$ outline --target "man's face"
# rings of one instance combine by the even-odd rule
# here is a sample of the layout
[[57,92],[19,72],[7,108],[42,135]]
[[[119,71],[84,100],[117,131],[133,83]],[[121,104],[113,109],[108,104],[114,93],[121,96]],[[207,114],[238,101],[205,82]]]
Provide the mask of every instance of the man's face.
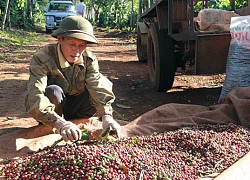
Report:
[[61,50],[64,56],[69,63],[73,63],[77,61],[78,59],[82,54],[86,48],[87,46],[87,41],[77,39],[73,38],[58,36],[57,38],[59,43],[61,46]]

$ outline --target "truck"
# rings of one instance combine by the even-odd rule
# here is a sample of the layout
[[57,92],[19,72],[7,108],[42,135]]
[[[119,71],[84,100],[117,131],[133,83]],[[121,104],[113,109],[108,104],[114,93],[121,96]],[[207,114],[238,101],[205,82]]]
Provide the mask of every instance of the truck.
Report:
[[43,9],[46,12],[45,17],[45,23],[46,33],[51,33],[51,31],[56,29],[60,26],[59,25],[64,18],[68,16],[74,15],[78,15],[76,13],[75,7],[72,1],[68,0],[60,1],[62,0],[53,0],[48,3],[48,7]]
[[[179,67],[185,71],[187,66],[194,66],[194,74],[199,75],[204,74],[208,75],[218,73],[224,73],[226,69],[226,62],[231,38],[230,29],[221,28],[212,30],[203,30],[197,29],[197,18],[200,12],[195,12],[194,7],[197,1],[193,0],[140,0],[139,7],[139,20],[137,23],[137,54],[139,61],[147,61],[149,69],[150,82],[155,90],[161,92],[166,92],[172,88],[176,72]],[[209,10],[211,12],[205,15],[206,20],[216,19],[217,16],[226,10],[219,10],[208,8],[208,4],[214,1],[202,0],[202,7],[201,11]],[[231,10],[225,12],[229,12],[233,16],[241,15],[242,11],[238,11],[239,14],[236,13],[235,4],[235,0],[231,0]],[[229,22],[231,18],[226,15],[225,17],[229,18]],[[217,17],[217,20],[222,18],[221,17]],[[229,27],[228,23],[225,27]]]

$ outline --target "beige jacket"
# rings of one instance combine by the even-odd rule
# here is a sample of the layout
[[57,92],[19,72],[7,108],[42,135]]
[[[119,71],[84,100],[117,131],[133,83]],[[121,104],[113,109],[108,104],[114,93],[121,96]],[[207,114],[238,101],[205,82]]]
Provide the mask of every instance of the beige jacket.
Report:
[[72,95],[77,95],[83,92],[87,88],[90,94],[90,99],[93,105],[96,108],[99,118],[105,114],[112,114],[113,109],[111,105],[114,101],[115,97],[112,91],[112,83],[99,72],[99,67],[97,59],[93,52],[86,50],[83,54],[83,58],[81,58],[71,67],[64,59],[64,63],[63,63],[61,52],[58,44],[49,44],[36,52],[30,61],[28,91],[25,100],[26,110],[34,119],[52,127],[52,122],[61,117],[54,111],[55,107],[44,94],[45,88],[49,85],[59,85],[63,90],[65,94]]

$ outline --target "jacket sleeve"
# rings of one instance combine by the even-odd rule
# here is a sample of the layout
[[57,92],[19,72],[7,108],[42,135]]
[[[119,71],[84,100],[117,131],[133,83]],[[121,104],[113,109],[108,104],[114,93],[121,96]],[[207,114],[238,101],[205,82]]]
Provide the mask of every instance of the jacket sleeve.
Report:
[[[46,56],[41,56],[41,54],[37,53],[31,58],[29,70],[30,75],[28,85],[28,90],[27,94],[25,98],[25,103],[27,112],[35,119],[38,121],[43,122],[44,124],[52,127],[53,121],[61,117],[54,111],[55,109],[55,105],[50,102],[48,98],[44,95],[45,91],[45,89],[47,86],[47,81],[48,77],[47,77],[49,70],[46,63],[46,57],[47,59],[50,57]],[[42,59],[42,61],[40,57],[44,57]]]
[[89,56],[84,58],[86,66],[86,86],[90,94],[90,97],[91,101],[96,109],[98,113],[99,118],[103,116],[104,114],[108,114],[112,115],[113,111],[112,104],[115,100],[115,96],[112,90],[112,82],[110,81],[104,76],[99,72],[99,66],[98,61],[93,52],[87,51],[87,55]]

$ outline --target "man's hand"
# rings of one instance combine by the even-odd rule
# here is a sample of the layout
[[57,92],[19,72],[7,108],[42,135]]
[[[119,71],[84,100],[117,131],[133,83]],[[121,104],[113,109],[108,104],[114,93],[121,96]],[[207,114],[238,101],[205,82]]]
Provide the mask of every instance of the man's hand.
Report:
[[106,135],[108,132],[109,134],[110,127],[114,130],[115,130],[118,137],[119,138],[120,138],[121,132],[121,128],[119,124],[115,121],[111,115],[104,115],[102,118],[102,125],[103,131],[102,129],[101,137],[107,136]]
[[79,129],[77,125],[69,121],[67,121],[63,119],[59,119],[57,120],[53,123],[53,127],[56,128],[57,132],[62,136],[64,141],[67,142],[68,140],[72,141],[76,141],[81,139],[82,134],[80,129]]

